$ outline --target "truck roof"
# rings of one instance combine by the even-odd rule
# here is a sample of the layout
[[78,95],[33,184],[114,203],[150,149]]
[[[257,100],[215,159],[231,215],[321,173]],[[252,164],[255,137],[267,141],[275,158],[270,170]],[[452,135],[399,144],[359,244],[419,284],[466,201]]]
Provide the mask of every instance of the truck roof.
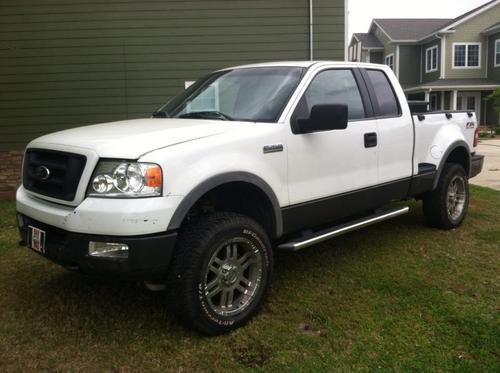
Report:
[[[301,67],[308,68],[314,65],[324,65],[322,64],[332,65],[354,67],[374,67],[376,64],[354,62],[334,61],[317,60],[315,61],[281,61],[261,63],[243,65],[228,67],[220,70],[220,71],[227,70],[244,68],[265,67]],[[376,65],[378,66],[382,66],[386,67],[386,65]]]

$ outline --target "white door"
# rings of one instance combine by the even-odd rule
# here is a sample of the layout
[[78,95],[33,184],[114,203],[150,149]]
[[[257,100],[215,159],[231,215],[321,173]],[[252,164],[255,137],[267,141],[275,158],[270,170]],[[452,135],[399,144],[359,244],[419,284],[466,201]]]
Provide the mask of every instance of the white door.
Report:
[[373,88],[373,100],[377,117],[378,147],[378,157],[379,183],[402,182],[402,189],[412,174],[413,152],[413,145],[414,139],[412,117],[407,113],[403,113],[403,107],[404,103],[399,102],[391,83],[386,75],[383,71],[366,69],[365,72],[367,79]]
[[477,122],[481,124],[480,115],[480,93],[474,93],[460,92],[457,96],[457,110],[463,110],[474,111],[476,114]]
[[374,118],[369,120],[365,118],[365,112],[358,85],[353,73],[350,69],[327,69],[319,72],[313,79],[299,102],[292,117],[292,121],[297,117],[307,118],[313,105],[322,104],[347,104],[349,111],[349,121],[347,129],[303,134],[293,134],[290,129],[287,140],[288,152],[288,175],[290,204],[295,204],[322,198],[378,184],[378,148],[374,146],[365,147],[365,135],[377,134],[377,122]]

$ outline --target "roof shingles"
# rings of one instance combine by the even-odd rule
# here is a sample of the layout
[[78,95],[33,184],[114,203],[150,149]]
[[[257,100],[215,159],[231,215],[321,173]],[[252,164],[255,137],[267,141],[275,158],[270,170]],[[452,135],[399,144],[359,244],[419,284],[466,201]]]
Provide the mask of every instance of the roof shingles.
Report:
[[394,41],[416,41],[421,39],[435,31],[439,30],[452,21],[452,19],[374,19],[374,22],[381,27],[386,34]]
[[416,19],[412,18],[400,19],[374,19],[374,22],[394,41],[419,41],[429,36],[433,33],[454,25],[456,23],[464,20],[475,13],[496,3],[498,4],[500,0],[491,0],[453,19]]
[[383,46],[380,42],[373,34],[367,33],[355,33],[354,36],[356,39],[362,43],[362,47],[371,49],[378,48],[383,48]]

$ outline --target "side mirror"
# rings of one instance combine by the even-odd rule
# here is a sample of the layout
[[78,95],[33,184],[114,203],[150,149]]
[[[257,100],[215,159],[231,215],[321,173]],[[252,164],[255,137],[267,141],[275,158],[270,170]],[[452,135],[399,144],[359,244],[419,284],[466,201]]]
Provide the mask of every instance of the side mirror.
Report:
[[347,128],[348,120],[348,105],[332,104],[322,104],[320,105],[314,105],[311,110],[310,116],[306,119],[297,119],[292,127],[292,132],[295,134],[300,134],[324,131],[337,130],[342,130]]

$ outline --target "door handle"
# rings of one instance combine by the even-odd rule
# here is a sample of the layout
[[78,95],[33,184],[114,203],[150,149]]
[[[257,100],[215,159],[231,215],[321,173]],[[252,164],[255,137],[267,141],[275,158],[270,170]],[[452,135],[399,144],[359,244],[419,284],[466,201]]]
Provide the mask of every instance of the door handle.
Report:
[[375,133],[365,133],[364,136],[364,144],[365,148],[377,147],[377,134]]

